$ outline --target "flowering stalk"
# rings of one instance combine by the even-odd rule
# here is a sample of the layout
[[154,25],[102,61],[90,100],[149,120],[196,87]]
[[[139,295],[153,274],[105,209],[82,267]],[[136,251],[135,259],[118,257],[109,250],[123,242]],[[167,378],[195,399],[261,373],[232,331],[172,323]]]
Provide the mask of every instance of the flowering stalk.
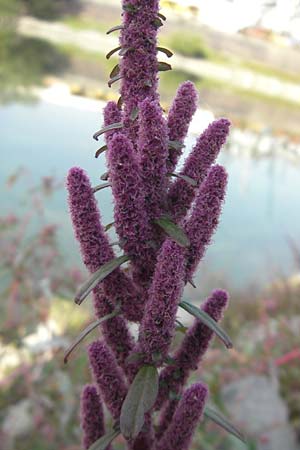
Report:
[[[77,297],[80,301],[93,291],[95,315],[101,320],[102,339],[91,344],[88,351],[94,382],[108,410],[131,450],[187,450],[198,421],[201,417],[207,395],[207,387],[198,383],[184,391],[184,386],[191,371],[197,367],[209,345],[214,333],[221,334],[217,324],[227,304],[227,293],[219,290],[213,292],[200,311],[190,305],[189,312],[198,318],[185,336],[180,347],[168,358],[175,330],[177,312],[185,283],[191,279],[217,226],[225,193],[227,177],[224,167],[212,166],[229,132],[229,123],[225,118],[214,121],[199,138],[174,182],[170,181],[181,153],[190,122],[196,110],[198,97],[195,87],[191,82],[185,82],[179,88],[167,118],[163,114],[157,89],[159,69],[170,69],[169,65],[157,61],[157,50],[162,51],[169,57],[173,53],[157,45],[157,31],[165,19],[159,12],[159,0],[123,0],[123,24],[110,31],[121,30],[120,43],[120,64],[113,69],[110,82],[121,80],[121,102],[108,102],[104,110],[104,127],[94,135],[95,139],[104,133],[106,145],[96,152],[97,158],[105,149],[108,171],[104,177],[112,191],[114,202],[114,226],[124,255],[116,257],[101,219],[93,189],[85,172],[79,168],[70,169],[67,181],[70,211],[76,238],[79,242],[83,260],[91,276],[81,288]],[[101,401],[95,387],[85,387],[82,394],[82,412],[81,417],[85,449],[100,438],[104,431]],[[136,341],[129,331],[129,321],[137,322]],[[156,411],[160,411],[159,419],[156,423]]]
[[[198,94],[193,83],[189,81],[182,83],[177,92],[169,112],[167,122],[169,133],[169,141],[176,141],[180,144],[183,144],[188,131],[188,127],[197,108],[198,98]],[[182,151],[179,145],[179,149],[173,148],[169,149],[168,164],[168,172],[172,173],[176,166]]]
[[83,389],[81,396],[81,425],[83,432],[83,439],[82,443],[85,450],[86,450],[97,440],[104,435],[104,419],[102,403],[100,397],[97,392],[96,387],[92,385],[86,385]]
[[95,382],[99,388],[103,397],[107,407],[115,420],[119,418],[122,405],[124,399],[127,391],[123,375],[117,364],[116,360],[111,352],[104,342],[96,341],[90,345],[88,350],[91,368]]
[[155,447],[155,450],[188,450],[193,434],[198,422],[201,418],[208,393],[207,387],[203,383],[198,383],[193,385],[185,391],[176,409],[171,423]]
[[[226,119],[220,119],[213,122],[201,135],[198,139],[196,144],[192,151],[186,160],[180,174],[191,178],[200,186],[207,174],[209,169],[217,157],[223,144],[224,144],[229,131],[230,122]],[[177,178],[170,187],[168,194],[169,209],[175,221],[179,221],[186,213],[195,197],[196,191],[194,187],[181,178]]]
[[[196,319],[192,327],[187,332],[180,346],[173,357],[173,360],[171,365],[162,370],[159,381],[160,388],[156,403],[155,408],[159,409],[169,397],[170,393],[178,395],[185,383],[191,371],[196,370],[201,360],[208,348],[213,336],[213,332],[206,326],[200,320]],[[205,312],[218,323],[221,319],[228,302],[228,294],[222,290],[215,290],[211,295],[204,303],[201,308]]]

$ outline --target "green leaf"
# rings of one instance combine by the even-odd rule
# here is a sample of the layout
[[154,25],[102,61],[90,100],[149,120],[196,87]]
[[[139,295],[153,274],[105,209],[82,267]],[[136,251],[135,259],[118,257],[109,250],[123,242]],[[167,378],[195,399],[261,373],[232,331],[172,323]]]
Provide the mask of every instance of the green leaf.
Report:
[[188,176],[182,174],[174,173],[170,173],[169,176],[173,176],[181,179],[185,181],[192,186],[195,187],[197,186],[197,182],[195,180]]
[[107,145],[105,145],[103,146],[97,150],[95,154],[95,158],[98,158],[100,154],[107,150],[108,146],[107,148]]
[[90,333],[103,322],[114,317],[119,314],[120,310],[118,308],[111,313],[95,321],[87,326],[79,335],[76,339],[69,347],[65,353],[64,358],[65,365],[68,361],[70,355],[77,346],[84,340],[86,336]]
[[164,21],[166,21],[167,17],[166,19],[166,16],[161,13],[158,13],[158,17],[162,19]]
[[107,181],[109,177],[109,172],[106,172],[104,173],[100,176],[100,178],[102,181]]
[[122,122],[118,122],[111,124],[105,127],[104,127],[100,130],[95,133],[94,132],[93,138],[96,140],[98,140],[99,136],[105,133],[106,132],[122,128],[123,126]]
[[187,284],[188,282],[195,290],[197,287],[192,279],[188,279],[190,280],[187,280]]
[[163,23],[161,19],[160,20],[160,16],[156,18],[155,18],[153,22],[152,22],[153,24],[157,29],[163,26]]
[[117,268],[124,263],[130,259],[127,255],[122,255],[111,260],[103,265],[94,273],[91,276],[80,288],[75,297],[75,303],[80,305],[94,288],[110,274]]
[[138,116],[139,112],[139,108],[137,107],[135,107],[132,111],[130,115],[130,117],[131,121],[135,121]]
[[186,146],[181,142],[179,141],[174,140],[176,141],[169,141],[168,144],[169,148],[172,149],[176,150],[180,150]]
[[135,377],[130,387],[122,406],[120,418],[120,428],[122,433],[128,440],[136,437],[142,429],[144,422],[144,414],[151,409],[155,402],[158,392],[158,371],[154,366],[146,365],[141,368]]
[[158,62],[158,71],[167,71],[172,70],[172,66],[169,64],[165,62]]
[[98,186],[93,187],[93,192],[94,194],[99,191],[101,191],[101,190],[111,186],[111,184],[109,183],[105,183],[101,184],[98,184]]
[[116,64],[112,70],[109,76],[110,78],[114,78],[115,76],[119,75],[120,71],[120,67],[119,64]]
[[120,74],[117,75],[109,80],[108,82],[108,86],[111,87],[113,83],[117,82],[118,81],[124,77]]
[[130,364],[135,363],[139,361],[143,358],[144,354],[141,352],[135,352],[131,354],[126,358],[126,364]]
[[166,233],[169,236],[182,247],[189,247],[190,243],[189,239],[182,228],[167,217],[163,216],[158,219],[154,220],[154,222],[162,228]]
[[114,226],[115,222],[112,222],[108,224],[104,227],[104,231],[107,232],[108,231]]
[[247,442],[245,436],[225,417],[223,415],[207,406],[206,406],[204,411],[204,415],[208,418],[213,421],[218,425],[220,426],[228,432],[236,437],[244,443],[246,444]]
[[117,106],[119,110],[121,110],[123,105],[123,100],[122,96],[120,96],[117,102]]
[[120,46],[119,46],[113,49],[108,53],[107,52],[106,59],[109,59],[111,56],[123,48]]
[[144,86],[147,87],[152,87],[153,85],[151,81],[151,80],[148,79],[144,81]]
[[120,430],[112,430],[103,436],[91,445],[88,450],[106,450],[107,448],[114,439],[120,434]]
[[135,49],[132,47],[125,47],[121,49],[119,53],[119,56],[124,56],[126,55],[128,51],[132,51]]
[[204,311],[185,301],[179,303],[180,307],[185,310],[198,319],[203,323],[217,335],[223,342],[227,348],[232,348],[233,346],[232,342],[230,338],[226,333],[213,318]]
[[173,52],[166,48],[162,47],[157,47],[157,50],[164,53],[169,58],[173,56]]
[[132,13],[136,13],[139,9],[138,7],[132,4],[128,3],[129,4],[123,5],[123,9],[124,11]]
[[116,26],[115,26],[109,29],[106,33],[107,35],[113,32],[124,29],[124,26],[122,25],[118,25]]

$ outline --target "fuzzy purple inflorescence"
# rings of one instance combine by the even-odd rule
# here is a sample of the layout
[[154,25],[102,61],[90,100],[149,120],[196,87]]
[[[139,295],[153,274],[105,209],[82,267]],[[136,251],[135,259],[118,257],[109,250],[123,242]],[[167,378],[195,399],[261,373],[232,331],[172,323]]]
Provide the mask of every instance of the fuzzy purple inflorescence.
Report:
[[[101,219],[92,188],[89,180],[85,172],[81,168],[74,167],[69,172],[67,181],[67,185],[69,193],[69,204],[75,235],[80,244],[82,254],[84,262],[89,271],[93,273],[103,265],[115,257],[114,253],[102,226]],[[124,315],[130,320],[135,321],[139,321],[142,315],[141,310],[138,306],[140,302],[140,296],[131,280],[118,267],[114,272],[104,279],[103,284],[103,290],[105,295],[110,299],[113,304],[120,302]],[[101,296],[96,297],[101,301]]]
[[[108,161],[115,205],[114,214],[116,231],[123,242],[123,247],[125,251],[130,257],[132,261],[134,280],[142,282],[148,281],[152,274],[151,266],[153,266],[154,252],[149,243],[153,238],[153,236],[148,217],[145,208],[145,200],[142,181],[139,175],[139,168],[136,156],[130,142],[126,136],[121,133],[116,133],[109,144]],[[141,296],[141,303],[133,302],[132,306],[136,309],[140,319],[142,315],[143,299]]]
[[96,387],[92,385],[85,385],[82,391],[81,398],[81,425],[83,432],[82,446],[86,450],[97,440],[104,435],[104,419],[103,408],[100,396],[98,395]]
[[158,99],[157,87],[158,81],[157,71],[158,67],[157,56],[157,36],[159,4],[159,0],[123,0],[123,21],[124,27],[121,32],[120,41],[123,51],[123,55],[120,65],[120,73],[122,77],[121,94],[124,104],[124,122],[125,128],[129,129],[128,135],[134,142],[137,135],[138,126],[136,122],[132,123],[132,113],[145,98]]
[[224,168],[219,165],[215,165],[209,172],[205,181],[201,186],[196,198],[190,217],[185,220],[184,227],[191,244],[188,250],[186,265],[186,281],[190,280],[200,261],[203,256],[206,249],[217,226],[225,194],[227,183],[227,174]]
[[168,137],[166,121],[163,116],[161,108],[157,101],[153,101],[147,98],[139,105],[139,135],[138,144],[140,163],[141,176],[143,181],[145,200],[145,207],[150,220],[160,217],[166,208],[167,169],[166,164],[168,153]]
[[193,385],[185,391],[176,409],[171,423],[155,447],[155,450],[188,450],[194,431],[202,415],[208,393],[207,387],[201,383],[198,383]]
[[[172,52],[157,46],[157,33],[165,18],[159,11],[159,0],[122,0],[123,12],[123,25],[112,28],[110,32],[120,30],[120,62],[113,71],[121,81],[121,97],[118,102],[109,101],[104,109],[104,128],[95,134],[95,138],[104,133],[106,148],[107,179],[114,199],[114,224],[120,248],[128,258],[127,266],[118,267],[93,287],[93,298],[96,317],[104,319],[100,326],[102,337],[87,348],[95,386],[85,386],[81,399],[81,418],[84,448],[88,448],[104,434],[102,399],[124,436],[134,436],[125,443],[130,450],[188,450],[197,423],[201,416],[207,395],[207,389],[201,382],[184,391],[184,387],[190,373],[200,362],[213,336],[212,330],[197,319],[187,332],[178,349],[168,355],[175,332],[176,316],[185,283],[191,279],[217,226],[226,187],[227,177],[224,168],[218,165],[211,167],[227,137],[230,123],[225,119],[215,120],[199,138],[179,173],[174,173],[190,123],[197,107],[198,95],[193,83],[187,81],[179,87],[167,118],[163,113],[158,94],[158,71],[171,68],[165,63],[158,63],[158,50],[171,57]],[[91,274],[116,258],[107,232],[102,225],[93,188],[85,172],[77,167],[70,169],[67,181],[70,211],[76,238],[79,242],[84,263]],[[218,323],[221,318],[229,297],[224,291],[215,290],[201,308]],[[153,377],[153,389],[158,379],[158,397],[146,400],[141,393],[152,395],[138,383],[131,385],[140,367],[140,376]],[[125,428],[131,426],[133,417],[126,423],[126,414],[133,414],[132,403],[140,398],[143,403],[144,422],[137,421],[131,430]],[[130,333],[128,321],[137,322],[136,340]],[[106,317],[117,309],[116,316],[106,320]],[[171,176],[178,176],[172,183]],[[99,150],[95,156],[102,157]],[[127,403],[123,402],[128,392]]]
[[143,352],[143,363],[160,365],[166,356],[174,333],[176,312],[183,288],[183,279],[185,268],[185,249],[169,239],[164,242],[158,258],[152,283],[149,289],[149,293],[144,315],[140,328],[138,342],[138,352]]
[[[187,134],[190,123],[195,112],[196,112],[198,100],[198,93],[193,83],[189,81],[186,81],[179,87],[169,112],[167,122],[169,133],[169,141],[177,141],[183,144],[185,138]],[[169,172],[173,172],[175,168],[182,151],[181,149],[171,148],[170,147],[167,167]]]
[[91,368],[95,382],[99,388],[108,409],[115,420],[119,419],[122,404],[127,392],[123,374],[119,368],[113,355],[104,342],[96,341],[89,346],[88,350]]
[[[120,123],[122,119],[122,113],[120,109],[118,107],[117,103],[113,101],[109,101],[111,102],[108,102],[103,111],[104,119],[104,126],[106,127],[113,124],[118,123]],[[105,133],[105,137],[106,143],[108,143],[116,131],[117,130],[113,130]]]
[[[199,187],[205,178],[210,167],[217,157],[222,146],[225,142],[229,131],[230,123],[227,119],[220,119],[213,122],[202,134],[198,139],[195,146],[186,160],[180,174],[192,178]],[[195,196],[196,191],[194,187],[182,179],[177,178],[170,187],[168,195],[168,199],[170,211],[175,221],[179,221],[185,215],[191,204]]]
[[[196,370],[202,358],[209,346],[210,342],[213,337],[213,332],[205,325],[200,321],[196,319],[193,326],[187,332],[179,348],[173,357],[173,364],[162,370],[159,380],[159,394],[156,402],[155,409],[159,409],[169,397],[170,393],[178,395],[185,383],[191,371]],[[218,323],[220,321],[226,308],[228,301],[228,295],[226,291],[222,290],[215,290],[211,295],[204,303],[201,308],[205,312]]]

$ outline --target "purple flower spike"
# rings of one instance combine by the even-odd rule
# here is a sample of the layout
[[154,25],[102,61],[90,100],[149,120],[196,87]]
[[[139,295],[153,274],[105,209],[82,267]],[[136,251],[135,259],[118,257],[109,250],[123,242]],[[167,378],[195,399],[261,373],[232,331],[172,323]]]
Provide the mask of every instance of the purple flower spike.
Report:
[[[117,316],[103,322],[101,326],[103,337],[113,352],[119,365],[125,372],[127,376],[131,377],[131,371],[125,361],[133,349],[134,345],[134,340],[123,317]],[[93,294],[94,300],[94,306],[96,317],[100,318],[112,312],[114,308],[112,304],[104,293],[101,285],[97,285]]]
[[[191,371],[196,370],[203,356],[207,350],[214,334],[210,329],[199,320],[195,320],[194,324],[189,330],[185,336],[179,348],[174,356],[174,364],[163,369],[160,374],[159,383],[159,394],[156,402],[155,409],[159,409],[168,398],[170,393],[178,394],[186,382]],[[226,291],[222,290],[215,290],[205,302],[201,308],[204,311],[217,322],[221,321],[228,302],[228,295]]]
[[67,186],[69,197],[69,206],[75,235],[80,245],[82,255],[84,263],[89,271],[93,273],[102,265],[114,257],[114,254],[103,228],[100,215],[91,185],[88,177],[84,170],[78,167],[74,167],[70,169],[67,179]]
[[[108,102],[104,109],[104,126],[108,126],[117,123],[121,122],[122,118],[122,113],[118,107],[116,102],[112,101]],[[112,136],[115,134],[116,130],[112,130],[105,133],[105,138],[107,143],[108,143]]]
[[89,346],[88,350],[91,368],[95,382],[99,388],[108,409],[115,420],[118,420],[120,413],[123,401],[127,393],[127,389],[125,385],[123,374],[119,368],[113,355],[103,341],[96,341]]
[[174,414],[179,402],[179,398],[174,399],[168,401],[168,402],[164,408],[159,419],[159,423],[156,430],[155,436],[157,440],[158,441],[162,436],[169,426],[172,420]]
[[[186,378],[191,370],[196,370],[214,335],[213,331],[205,325],[201,321],[196,319],[193,326],[189,330],[185,336],[181,345],[174,357],[177,366],[180,367]],[[205,302],[201,308],[205,312],[217,322],[218,322],[222,319],[225,308],[226,309],[228,301],[228,295],[226,291],[222,290],[215,290]]]
[[[75,167],[70,170],[67,181],[67,185],[69,193],[69,203],[73,225],[76,237],[79,241],[84,262],[89,271],[93,272],[114,256],[112,249],[109,244],[103,228],[101,224],[101,220],[96,201],[88,178],[84,171],[80,168]],[[120,317],[115,317],[102,324],[102,329],[108,344],[113,350],[117,358],[118,362],[122,364],[132,349],[133,343],[133,339],[129,332],[127,325],[124,319]],[[103,284],[96,286],[93,293],[94,301],[94,306],[97,318],[100,318],[112,312],[114,308],[114,304],[107,297],[103,292]],[[112,274],[115,278],[118,271]],[[109,298],[115,301],[114,297]],[[122,341],[119,340],[122,335]]]
[[161,439],[155,447],[155,450],[188,450],[196,427],[202,415],[208,393],[207,387],[201,383],[198,383],[193,385],[185,391],[177,407],[171,423]]
[[[229,131],[230,123],[227,119],[220,119],[213,122],[201,135],[192,151],[186,160],[180,174],[190,177],[197,182],[199,187],[205,178],[210,167],[215,160],[222,146],[225,142]],[[195,188],[182,179],[177,178],[170,187],[168,197],[170,211],[176,221],[178,221],[185,215],[193,200],[196,192]]]
[[209,172],[206,179],[200,188],[190,217],[186,221],[184,225],[185,230],[190,240],[191,244],[188,250],[186,272],[186,281],[192,278],[194,272],[205,251],[218,224],[219,217],[226,190],[227,182],[227,174],[224,168],[219,165],[215,165]]
[[124,27],[121,33],[120,44],[122,46],[124,55],[120,62],[120,73],[122,77],[121,84],[121,94],[124,104],[124,125],[129,131],[128,135],[134,143],[137,135],[138,127],[137,122],[132,120],[132,113],[145,98],[158,99],[157,87],[158,79],[157,75],[158,71],[157,54],[157,26],[156,22],[159,9],[159,0],[123,0],[124,20]]
[[159,254],[153,279],[150,287],[143,320],[140,327],[138,342],[138,351],[144,354],[144,363],[161,365],[161,363],[166,356],[173,336],[175,325],[175,318],[179,301],[183,290],[184,265],[185,261],[184,259],[185,249],[181,247],[173,241],[166,239]]
[[150,220],[160,217],[165,207],[166,198],[167,176],[166,162],[168,155],[168,136],[166,123],[162,114],[162,110],[157,101],[152,101],[148,98],[143,101],[139,106],[139,134],[138,147],[139,151],[141,172],[146,200],[145,206]]
[[[67,185],[69,193],[69,202],[72,220],[76,238],[79,241],[84,262],[89,271],[93,273],[102,265],[114,258],[114,253],[102,226],[101,222],[101,218],[90,182],[85,172],[81,168],[75,167],[68,172]],[[103,284],[104,292],[113,304],[119,301],[122,307],[122,311],[128,320],[135,321],[139,321],[142,315],[141,308],[138,308],[140,300],[140,296],[132,282],[118,267],[114,272],[104,279]]]
[[96,387],[92,385],[87,385],[82,389],[81,400],[81,427],[83,431],[83,439],[82,444],[85,450],[86,450],[97,440],[104,435],[104,419],[102,403],[100,397],[97,392]]
[[[154,251],[149,243],[153,238],[145,208],[143,185],[139,174],[140,170],[132,146],[127,137],[120,133],[114,135],[109,145],[109,151],[108,156],[109,160],[110,176],[115,205],[114,210],[115,224],[116,230],[121,240],[124,242],[123,247],[125,252],[130,256],[133,267],[133,274],[135,281],[143,283],[149,281],[151,277],[153,264],[155,257]],[[141,311],[142,304],[137,302],[131,306],[136,310]]]
[[[178,141],[183,143],[188,131],[188,127],[197,108],[198,98],[198,93],[194,85],[190,80],[182,83],[177,92],[169,112],[168,117],[169,141]],[[168,165],[168,172],[172,173],[174,170],[182,151],[171,148],[169,152]]]

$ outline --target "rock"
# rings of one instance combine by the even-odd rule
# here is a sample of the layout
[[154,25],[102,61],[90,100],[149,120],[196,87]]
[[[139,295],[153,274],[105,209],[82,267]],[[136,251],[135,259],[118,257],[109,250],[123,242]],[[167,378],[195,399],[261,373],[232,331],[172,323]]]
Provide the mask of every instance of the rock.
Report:
[[257,443],[257,450],[297,450],[295,434],[288,421],[288,412],[287,407],[283,400],[280,396],[278,390],[278,383],[274,380],[266,376],[254,375],[250,375],[242,379],[233,382],[224,387],[222,391],[222,395],[225,406],[233,422],[239,426],[249,437],[254,439]]
[[34,423],[32,411],[33,406],[31,400],[25,399],[20,401],[14,405],[10,406],[6,413],[6,416],[2,425],[2,429],[4,440],[4,448],[8,450],[14,448],[14,443],[15,439],[22,436],[27,434],[34,429]]

